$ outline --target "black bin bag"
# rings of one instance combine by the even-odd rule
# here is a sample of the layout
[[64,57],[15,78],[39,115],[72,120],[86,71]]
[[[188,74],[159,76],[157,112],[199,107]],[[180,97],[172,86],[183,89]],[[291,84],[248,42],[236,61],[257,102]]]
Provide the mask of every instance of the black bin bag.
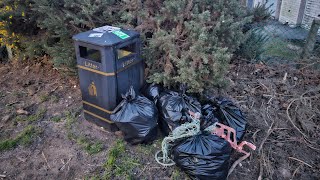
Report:
[[236,130],[236,137],[238,142],[241,141],[245,133],[247,122],[247,121],[241,110],[231,101],[225,98],[221,97],[213,99],[213,105],[214,105],[216,109],[214,112],[216,116],[221,122],[222,123],[231,127]]
[[193,112],[201,112],[201,105],[198,101],[198,100],[190,96],[187,96],[184,92],[180,93],[172,91],[167,90],[160,94],[160,97],[157,104],[160,116],[159,122],[159,126],[162,131],[165,135],[167,135],[173,130],[177,127],[186,122],[190,121],[188,113],[189,110]]
[[116,108],[113,113],[110,117],[112,121],[114,121],[119,128],[124,134],[124,139],[132,144],[143,143],[147,143],[153,141],[157,136],[157,123],[158,115],[156,107],[154,103],[145,97],[140,95],[136,95],[132,86],[129,90],[124,96],[122,94],[123,100]]
[[203,133],[192,137],[190,137],[177,143],[172,149],[173,159],[177,166],[187,173],[191,179],[210,180],[222,180],[226,179],[228,173],[230,156],[232,149],[229,143],[223,139],[217,136],[212,134]]
[[210,104],[206,104],[201,107],[201,109],[202,115],[200,119],[200,129],[203,130],[217,122],[219,122],[219,121],[216,116],[215,112],[217,108],[214,107]]
[[159,85],[154,83],[146,85],[143,89],[143,92],[142,92],[144,96],[145,96],[150,100],[151,100],[156,104],[159,98],[160,98],[160,94],[162,90],[162,87]]

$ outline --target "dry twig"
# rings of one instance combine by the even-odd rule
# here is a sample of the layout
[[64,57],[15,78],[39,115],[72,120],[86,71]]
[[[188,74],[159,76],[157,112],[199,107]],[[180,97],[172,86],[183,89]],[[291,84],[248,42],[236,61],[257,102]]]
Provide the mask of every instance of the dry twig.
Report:
[[274,129],[273,130],[274,121],[273,121],[270,126],[265,137],[262,141],[258,149],[258,153],[260,154],[264,144],[268,138],[271,133],[272,133]]
[[299,159],[293,157],[289,157],[289,159],[295,160],[303,164],[308,166],[308,167],[312,168],[313,167],[309,164]]
[[260,156],[259,171],[259,173],[258,180],[262,180],[263,172],[263,161],[262,163],[263,160],[262,159],[264,158],[264,154],[263,152]]
[[45,161],[48,168],[49,169],[51,169],[49,165],[46,157],[44,153],[43,152],[42,150],[42,155]]
[[303,167],[303,164],[300,164],[295,170],[293,174],[291,179],[293,179],[298,170],[302,165]]
[[146,169],[148,166],[145,166],[142,170],[137,177],[140,177]]
[[291,101],[288,106],[286,110],[287,117],[290,122],[297,131],[306,138],[307,137],[308,137],[305,133],[301,132],[303,131],[301,130],[296,126],[291,117],[289,113],[289,110],[292,105],[295,101],[301,100],[310,99],[318,97],[320,97],[320,95],[319,94],[314,96],[306,97],[302,97],[307,93],[308,93],[310,92],[306,92],[303,94],[302,94],[300,98],[296,98]]
[[71,161],[72,157],[71,156],[68,160],[59,170],[64,170],[65,166]]
[[310,142],[304,137],[304,141],[308,147],[317,151],[320,151],[320,149],[312,146]]
[[261,129],[256,130],[253,134],[252,137],[252,138],[254,142],[255,143],[256,143],[256,139],[257,133],[261,131]]
[[241,157],[233,163],[233,164],[229,170],[228,173],[227,177],[232,173],[236,166],[246,159],[250,156],[250,153],[247,154]]

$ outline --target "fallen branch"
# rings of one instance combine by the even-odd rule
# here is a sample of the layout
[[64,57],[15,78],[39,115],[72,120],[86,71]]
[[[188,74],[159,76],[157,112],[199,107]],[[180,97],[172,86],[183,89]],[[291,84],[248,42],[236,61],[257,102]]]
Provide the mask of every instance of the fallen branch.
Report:
[[247,154],[241,157],[233,163],[233,164],[229,170],[228,173],[227,177],[231,174],[238,164],[239,164],[250,156],[250,153]]
[[305,165],[306,165],[311,168],[313,168],[311,165],[299,159],[293,157],[289,157],[289,159],[295,160],[299,162],[304,164]]
[[6,175],[4,175],[0,174],[0,178],[6,178]]

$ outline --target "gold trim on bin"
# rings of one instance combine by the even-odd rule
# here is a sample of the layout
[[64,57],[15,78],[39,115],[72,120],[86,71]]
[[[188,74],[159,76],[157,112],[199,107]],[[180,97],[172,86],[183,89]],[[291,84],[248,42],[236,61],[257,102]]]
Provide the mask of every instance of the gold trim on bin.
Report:
[[84,109],[84,113],[86,113],[95,117],[102,120],[107,122],[111,124],[115,123],[107,119],[97,115],[89,111],[85,110]]
[[113,76],[116,74],[114,73],[108,73],[96,70],[86,67],[79,65],[77,65],[78,68],[93,72],[99,74],[106,76]]
[[96,105],[90,103],[86,101],[81,101],[85,104],[88,105],[100,110],[105,112],[109,114],[112,114],[112,112],[103,108]]
[[141,62],[142,61],[137,61],[135,62],[130,64],[120,69],[117,69],[119,70],[115,73],[108,73],[100,71],[86,67],[85,66],[77,65],[78,68],[89,71],[99,74],[106,76],[114,76],[114,75],[123,71],[134,65],[135,65]]

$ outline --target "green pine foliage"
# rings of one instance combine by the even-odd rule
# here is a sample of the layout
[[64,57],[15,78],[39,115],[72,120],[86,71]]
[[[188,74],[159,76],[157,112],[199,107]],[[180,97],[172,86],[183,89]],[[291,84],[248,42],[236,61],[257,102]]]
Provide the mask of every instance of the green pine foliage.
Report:
[[73,45],[72,37],[74,34],[108,24],[113,24],[121,18],[118,15],[119,3],[115,0],[59,0],[55,1],[51,0],[36,0],[33,10],[39,14],[39,18],[37,20],[39,27],[47,32],[47,42],[45,46],[45,50],[53,59],[54,66],[63,66],[74,67],[76,63],[75,58],[75,51]]
[[[230,60],[241,43],[246,39],[243,29],[244,24],[251,22],[251,18],[238,0],[146,0],[142,1],[130,0],[33,0],[25,0],[21,1],[15,0],[19,4],[20,11],[11,8],[10,12],[15,13],[19,21],[11,23],[15,26],[20,26],[27,16],[26,25],[33,24],[28,30],[29,36],[24,36],[20,38],[22,42],[20,46],[24,51],[24,56],[28,58],[36,57],[48,54],[52,59],[55,66],[63,66],[74,67],[76,63],[72,38],[74,34],[101,26],[108,25],[135,29],[139,31],[143,40],[143,56],[146,61],[149,82],[160,83],[167,87],[176,88],[182,83],[187,83],[190,92],[202,92],[215,86],[224,86],[224,76],[227,71]],[[0,18],[8,15],[2,12]],[[5,0],[0,2],[10,2]]]
[[250,60],[255,60],[260,59],[262,54],[266,51],[266,43],[269,39],[269,37],[263,30],[264,27],[267,21],[271,18],[273,12],[270,8],[275,4],[268,5],[267,6],[268,0],[264,3],[260,4],[260,3],[251,10],[248,11],[248,15],[250,15],[253,17],[252,22],[249,23],[244,26],[243,31],[246,35],[246,40],[241,44],[239,49],[236,54],[242,57],[243,58]]
[[270,4],[269,6],[267,5],[268,1],[268,0],[265,1],[267,2],[263,3],[258,3],[258,5],[253,8],[249,13],[253,15],[253,22],[262,22],[267,20],[271,18],[272,14],[275,11],[271,10],[272,5],[273,6],[275,6],[275,4]]
[[249,60],[256,60],[260,59],[262,54],[266,51],[266,46],[265,48],[266,42],[271,38],[266,34],[265,34],[263,30],[258,28],[255,28],[248,31],[246,41],[241,45],[240,46],[239,51],[236,53],[238,54],[242,57]]
[[176,87],[182,83],[187,83],[189,88],[189,92],[201,92],[214,86],[218,86],[223,85],[223,77],[228,69],[228,65],[234,51],[238,48],[245,36],[242,31],[242,27],[251,20],[251,17],[246,17],[246,12],[237,0],[221,0],[212,2],[208,0],[190,1],[192,0],[167,0],[163,2],[162,6],[148,22],[155,27],[146,26],[153,34],[152,38],[149,38],[145,47],[144,56],[148,65],[149,77],[150,82],[162,83],[166,87]]

